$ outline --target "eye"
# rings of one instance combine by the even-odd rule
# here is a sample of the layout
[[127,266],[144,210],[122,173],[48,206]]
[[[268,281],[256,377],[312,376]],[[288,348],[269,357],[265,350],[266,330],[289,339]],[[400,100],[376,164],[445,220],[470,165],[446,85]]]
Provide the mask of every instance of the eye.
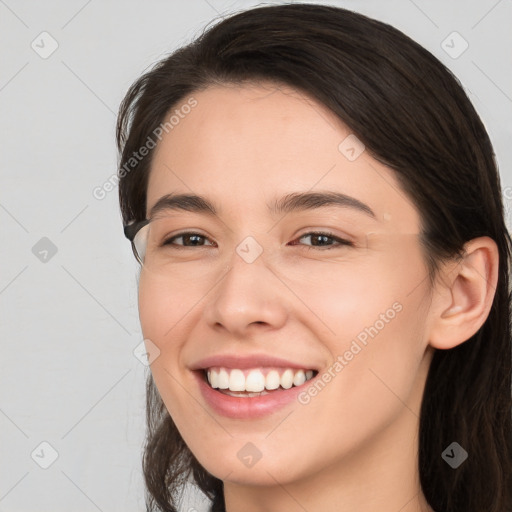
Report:
[[[321,245],[314,245],[306,246],[308,250],[311,249],[316,248],[320,250],[329,250],[337,247],[344,246],[354,246],[354,243],[345,239],[335,236],[329,232],[310,232],[300,236],[297,240],[300,240],[306,237],[311,237],[312,241],[320,242]],[[327,241],[328,243],[329,239],[335,241],[335,244],[322,245]],[[292,245],[296,245],[294,242]]]
[[[206,236],[193,232],[185,232],[174,236],[166,240],[162,245],[167,246],[165,245],[170,245],[186,247],[199,247],[203,246],[200,243],[201,239],[208,240]],[[172,242],[178,239],[183,239],[183,244],[176,244]],[[187,242],[191,242],[191,245],[186,245]]]
[[[307,249],[311,249],[316,248],[320,250],[327,250],[342,246],[354,246],[354,243],[345,239],[335,236],[329,232],[310,232],[300,236],[297,240],[300,240],[307,237],[312,237],[313,245],[306,246]],[[202,241],[210,240],[206,236],[199,233],[191,232],[184,232],[170,238],[163,242],[162,246],[191,247],[204,247],[205,245],[200,243]],[[182,239],[183,244],[176,244],[175,241],[181,239]],[[330,240],[336,243],[324,244]],[[297,245],[294,240],[290,245]]]

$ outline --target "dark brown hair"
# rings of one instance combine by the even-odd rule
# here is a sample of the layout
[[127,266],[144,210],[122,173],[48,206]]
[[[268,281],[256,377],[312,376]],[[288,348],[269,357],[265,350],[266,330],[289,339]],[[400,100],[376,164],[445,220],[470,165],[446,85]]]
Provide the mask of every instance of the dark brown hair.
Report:
[[[126,164],[166,118],[170,110],[195,92],[212,85],[269,82],[290,86],[319,101],[335,113],[365,145],[371,156],[394,170],[401,186],[421,215],[421,242],[432,280],[444,259],[460,257],[466,241],[485,235],[495,240],[499,251],[499,276],[492,307],[484,324],[472,338],[452,349],[435,351],[427,379],[420,416],[419,469],[422,489],[431,507],[439,512],[512,512],[511,295],[509,285],[511,238],[506,226],[499,175],[491,143],[480,118],[454,75],[428,51],[392,26],[342,8],[309,4],[287,4],[258,7],[232,15],[204,31],[196,40],[160,61],[131,86],[120,107],[116,136],[120,155],[119,198],[124,223],[145,218],[147,185],[152,152],[126,172]],[[178,491],[188,477],[213,501],[212,511],[224,511],[223,484],[201,466],[184,443],[164,405],[150,374],[147,383],[147,436],[143,460],[148,510],[175,511]],[[469,458],[455,470],[441,458],[442,452],[455,440],[469,453]]]

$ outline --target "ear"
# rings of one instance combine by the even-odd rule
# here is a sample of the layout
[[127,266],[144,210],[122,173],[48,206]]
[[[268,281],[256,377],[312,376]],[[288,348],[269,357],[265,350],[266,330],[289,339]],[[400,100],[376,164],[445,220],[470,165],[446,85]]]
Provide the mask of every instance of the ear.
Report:
[[487,319],[494,297],[498,279],[499,253],[495,241],[488,236],[473,239],[464,245],[465,253],[462,259],[444,268],[441,272],[440,281],[436,283],[432,301],[430,324],[429,343],[432,347],[439,349],[450,349],[466,341],[477,332]]

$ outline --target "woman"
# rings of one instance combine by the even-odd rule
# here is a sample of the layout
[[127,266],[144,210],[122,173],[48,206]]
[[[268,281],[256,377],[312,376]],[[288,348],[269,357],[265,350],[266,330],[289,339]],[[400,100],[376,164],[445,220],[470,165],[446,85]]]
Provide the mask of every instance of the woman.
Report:
[[481,121],[457,80],[436,58],[397,29],[356,13],[330,6],[297,4],[257,7],[222,20],[189,45],[167,57],[133,84],[121,105],[116,136],[120,153],[119,192],[125,232],[140,263],[139,314],[152,371],[147,384],[147,439],[143,463],[149,510],[175,511],[177,496],[188,476],[213,501],[211,511],[375,511],[500,512],[512,510],[511,352],[509,274],[511,240],[505,224],[499,177],[491,144]]

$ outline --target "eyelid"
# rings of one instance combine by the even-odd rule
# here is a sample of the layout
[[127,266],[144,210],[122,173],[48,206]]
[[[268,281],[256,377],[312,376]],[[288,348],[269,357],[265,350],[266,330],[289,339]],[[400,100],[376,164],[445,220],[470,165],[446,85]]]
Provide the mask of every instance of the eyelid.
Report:
[[[298,236],[292,241],[294,242],[306,236],[326,236],[329,238],[333,239],[336,243],[332,245],[323,246],[305,245],[303,246],[309,249],[318,249],[319,251],[340,248],[349,246],[350,247],[355,247],[355,243],[348,237],[339,236],[335,234],[330,231],[320,230],[309,230]],[[292,244],[295,245],[302,245],[304,244]]]
[[[194,231],[189,230],[181,232],[180,232],[176,234],[166,237],[162,243],[162,245],[166,245],[187,248],[195,248],[193,247],[188,247],[181,245],[170,244],[169,242],[177,238],[181,237],[185,235],[198,235],[212,242],[212,241],[209,236],[206,235],[198,231]],[[199,247],[205,247],[203,246],[196,246]]]
[[302,238],[303,236],[311,234],[324,235],[340,240],[354,244],[356,240],[354,236],[349,235],[346,233],[337,233],[331,228],[312,227],[314,228],[308,228],[303,232],[296,235],[294,239]]

